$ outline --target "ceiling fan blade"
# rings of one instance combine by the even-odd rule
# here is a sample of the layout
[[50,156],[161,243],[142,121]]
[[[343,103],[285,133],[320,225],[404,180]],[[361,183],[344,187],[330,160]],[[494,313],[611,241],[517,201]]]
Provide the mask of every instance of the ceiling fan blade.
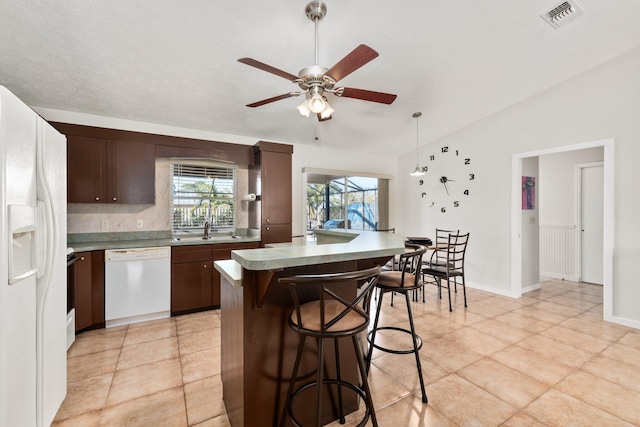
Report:
[[259,101],[249,104],[245,105],[248,107],[257,107],[270,103],[284,99],[292,97],[297,95],[290,93],[286,93],[288,94],[284,94],[270,98]]
[[291,81],[296,81],[299,77],[266,64],[251,58],[239,58],[238,61],[245,64],[259,69],[273,74]]
[[378,53],[367,45],[361,44],[343,58],[324,74],[332,78],[337,82],[372,60],[378,56]]
[[335,94],[342,97],[357,99],[374,102],[385,104],[392,104],[398,95],[359,89],[351,88],[344,87],[341,92]]

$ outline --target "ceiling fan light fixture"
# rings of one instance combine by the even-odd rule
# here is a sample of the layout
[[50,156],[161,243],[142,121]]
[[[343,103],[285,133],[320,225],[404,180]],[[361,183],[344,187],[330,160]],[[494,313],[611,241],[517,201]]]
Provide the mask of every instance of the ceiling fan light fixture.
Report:
[[311,111],[308,106],[308,102],[307,99],[304,99],[304,100],[297,108],[301,115],[306,116],[304,117],[309,117]]
[[325,107],[320,113],[320,115],[321,119],[325,120],[331,117],[335,110],[330,105],[326,99],[325,100]]
[[320,93],[314,93],[310,99],[309,100],[309,110],[314,113],[321,113],[325,108],[327,104]]

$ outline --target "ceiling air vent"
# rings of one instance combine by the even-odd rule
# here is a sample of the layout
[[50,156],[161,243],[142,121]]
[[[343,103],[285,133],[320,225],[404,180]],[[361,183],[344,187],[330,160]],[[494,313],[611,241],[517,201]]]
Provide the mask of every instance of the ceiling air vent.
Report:
[[585,13],[575,0],[568,0],[570,1],[565,1],[559,4],[547,12],[541,15],[542,19],[549,23],[552,27],[556,29],[575,19],[577,17]]

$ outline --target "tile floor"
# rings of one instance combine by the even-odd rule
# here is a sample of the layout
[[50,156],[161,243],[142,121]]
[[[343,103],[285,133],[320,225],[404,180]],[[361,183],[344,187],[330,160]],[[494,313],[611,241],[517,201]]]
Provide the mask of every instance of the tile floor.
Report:
[[[445,300],[437,300],[435,287],[427,287],[427,303],[412,303],[417,331],[425,341],[420,353],[429,401],[429,405],[422,405],[413,356],[375,353],[370,380],[380,426],[640,426],[640,331],[602,321],[602,287],[559,281],[548,281],[539,289],[516,300],[468,288],[469,308],[464,310],[460,293],[451,314]],[[207,426],[229,426],[223,402],[220,375],[220,315],[218,310],[151,322],[88,332],[78,335],[68,354],[68,395],[55,419],[54,426]],[[403,325],[406,321],[406,309],[397,302],[393,308],[385,302],[381,319],[388,324]],[[388,334],[383,339],[397,343],[400,338]],[[356,425],[355,413],[347,421],[347,425]]]

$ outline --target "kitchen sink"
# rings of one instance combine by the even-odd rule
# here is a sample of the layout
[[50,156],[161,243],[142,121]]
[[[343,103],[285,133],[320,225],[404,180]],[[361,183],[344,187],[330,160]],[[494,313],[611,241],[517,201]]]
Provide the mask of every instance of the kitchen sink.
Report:
[[232,235],[208,236],[209,237],[199,236],[192,236],[188,235],[186,236],[174,236],[172,241],[179,242],[185,242],[208,241],[225,241],[238,239],[242,239],[242,236]]

